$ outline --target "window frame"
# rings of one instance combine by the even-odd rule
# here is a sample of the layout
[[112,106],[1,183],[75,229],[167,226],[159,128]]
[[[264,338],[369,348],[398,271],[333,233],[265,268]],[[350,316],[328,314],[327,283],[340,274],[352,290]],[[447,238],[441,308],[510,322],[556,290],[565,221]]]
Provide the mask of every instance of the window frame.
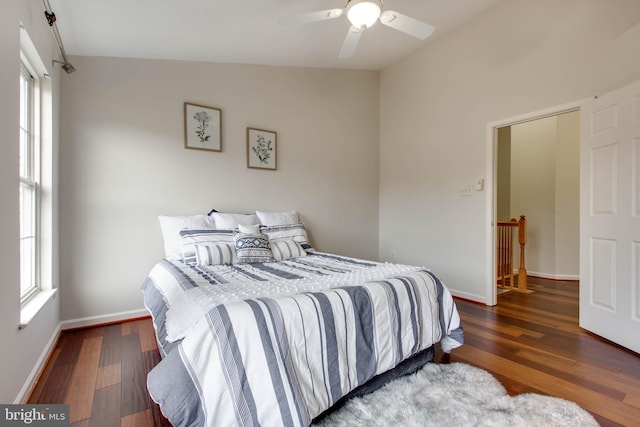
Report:
[[[20,66],[20,120],[19,124],[20,140],[19,178],[20,210],[19,218],[20,228],[20,302],[22,306],[42,290],[41,273],[41,250],[40,217],[41,202],[40,179],[41,162],[40,155],[41,144],[40,137],[40,79],[33,66],[24,53],[21,51]],[[29,218],[31,235],[23,236],[24,224],[26,216],[24,212],[23,188],[27,188],[32,199]],[[24,266],[24,252],[23,244],[26,239],[32,240],[32,245],[30,249],[29,270],[28,276],[31,283],[25,287]],[[26,147],[27,153],[23,153],[23,135],[27,138]],[[22,93],[22,84],[26,85],[25,97]],[[27,157],[26,162],[23,156]]]

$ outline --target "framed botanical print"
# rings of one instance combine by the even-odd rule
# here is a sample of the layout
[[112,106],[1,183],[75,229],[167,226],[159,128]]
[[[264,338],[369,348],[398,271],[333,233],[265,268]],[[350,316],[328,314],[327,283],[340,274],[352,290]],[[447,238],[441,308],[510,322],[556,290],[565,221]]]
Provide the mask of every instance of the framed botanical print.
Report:
[[222,123],[222,109],[184,102],[184,118],[185,148],[214,151],[222,151],[221,133]]
[[247,168],[253,168],[275,170],[277,169],[277,132],[253,128],[247,128]]

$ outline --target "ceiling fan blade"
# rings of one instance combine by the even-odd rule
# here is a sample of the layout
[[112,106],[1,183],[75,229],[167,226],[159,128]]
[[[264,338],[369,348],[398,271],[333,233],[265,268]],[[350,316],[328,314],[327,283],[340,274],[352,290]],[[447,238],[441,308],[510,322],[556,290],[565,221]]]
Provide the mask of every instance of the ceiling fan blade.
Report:
[[351,26],[347,33],[342,47],[338,58],[345,59],[349,58],[353,56],[363,30],[354,26]]
[[385,10],[381,15],[379,19],[382,24],[422,40],[426,39],[432,34],[435,29],[435,27],[413,18],[395,11],[389,10]]
[[281,19],[280,22],[287,25],[296,24],[294,25],[321,21],[333,19],[340,17],[344,14],[344,9],[331,9],[313,12],[306,13],[287,17]]

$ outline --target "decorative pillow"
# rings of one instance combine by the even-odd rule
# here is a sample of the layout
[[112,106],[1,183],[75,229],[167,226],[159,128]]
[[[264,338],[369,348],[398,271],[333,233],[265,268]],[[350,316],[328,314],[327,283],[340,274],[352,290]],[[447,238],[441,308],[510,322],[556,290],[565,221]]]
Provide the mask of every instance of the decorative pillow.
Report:
[[237,255],[237,263],[256,263],[273,262],[274,260],[273,255],[271,251],[268,237],[263,234],[252,234],[239,232],[235,234],[235,247]]
[[228,229],[232,230],[238,228],[238,224],[246,225],[259,224],[258,217],[254,214],[248,214],[226,213],[214,212],[210,214],[210,217],[214,219],[216,228],[223,229]]
[[196,245],[218,244],[225,243],[235,246],[234,235],[234,230],[206,229],[185,229],[179,232],[182,237],[182,244],[181,248],[182,252],[182,260],[188,264],[193,265],[198,263]]
[[298,215],[296,211],[278,212],[272,212],[256,211],[256,214],[261,224],[267,226],[286,225],[299,223],[299,219]]
[[292,239],[286,240],[279,240],[271,241],[270,243],[273,256],[276,261],[281,261],[301,257],[307,256],[307,253],[299,243]]
[[303,249],[309,252],[314,250],[310,244],[304,224],[300,223],[296,224],[262,227],[262,232],[268,236],[271,243],[281,240],[293,240],[301,245]]
[[172,260],[181,260],[183,253],[183,243],[180,234],[181,229],[190,228],[210,229],[215,228],[215,224],[214,219],[206,215],[178,216],[168,216],[160,215],[158,218],[161,228],[164,243],[165,257]]
[[238,224],[238,229],[241,233],[254,234],[260,234],[260,225],[258,224],[254,224],[248,225]]
[[200,266],[218,265],[227,264],[232,264],[236,262],[236,256],[235,243],[222,243],[206,242],[208,243],[195,244],[196,264]]

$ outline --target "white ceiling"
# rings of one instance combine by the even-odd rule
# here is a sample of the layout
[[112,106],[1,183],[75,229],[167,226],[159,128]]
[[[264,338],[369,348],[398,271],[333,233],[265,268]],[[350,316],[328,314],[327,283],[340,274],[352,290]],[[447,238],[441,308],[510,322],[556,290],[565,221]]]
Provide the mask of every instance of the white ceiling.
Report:
[[379,70],[398,61],[504,0],[385,0],[384,7],[410,16],[437,27],[434,34],[423,42],[378,23],[364,32],[354,56],[348,59],[339,59],[338,54],[349,26],[346,17],[300,25],[282,24],[281,19],[308,12],[344,7],[346,0],[65,0],[50,0],[67,54],[72,55],[144,58],[331,68]]

